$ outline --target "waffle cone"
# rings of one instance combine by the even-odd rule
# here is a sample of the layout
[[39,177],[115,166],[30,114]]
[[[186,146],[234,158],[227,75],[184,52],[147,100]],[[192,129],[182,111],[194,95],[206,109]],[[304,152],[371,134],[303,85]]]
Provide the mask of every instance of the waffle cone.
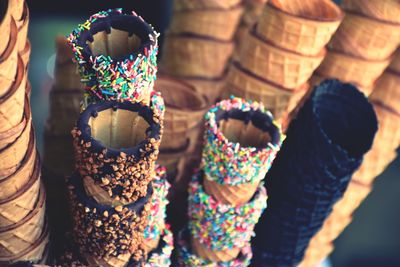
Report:
[[[95,199],[97,203],[101,203],[103,205],[113,206],[117,206],[121,205],[121,203],[121,202],[110,197],[110,196],[107,191],[106,191],[96,184],[92,178],[88,176],[83,177],[83,182],[86,193],[89,197],[93,197],[93,199]],[[122,203],[122,204],[126,204],[127,203]]]
[[15,1],[10,1],[9,6],[11,15],[16,21],[21,20],[23,19],[24,11],[26,8],[25,1],[21,0],[17,0]]
[[215,103],[219,99],[221,95],[221,91],[225,82],[225,76],[224,76],[213,79],[193,78],[182,78],[180,79],[194,86],[195,90],[200,93],[206,96],[206,97],[208,101],[208,106]]
[[174,12],[170,28],[169,29],[172,34],[192,34],[200,36],[208,37],[219,40],[228,41],[232,40],[240,20],[243,10],[243,6],[236,6],[232,8],[224,10],[216,9],[199,9],[191,11]]
[[101,258],[97,258],[91,255],[86,255],[85,259],[86,259],[90,266],[94,266],[111,267],[122,267],[126,266],[132,256],[129,254],[122,254],[124,255],[120,255],[117,257]]
[[317,73],[322,76],[332,78],[336,78],[344,82],[353,83],[357,84],[363,87],[368,87],[372,85],[375,81],[383,72],[390,62],[390,58],[382,61],[375,61],[367,60],[357,57],[351,56],[347,54],[334,51],[329,51],[322,63],[317,70]]
[[2,55],[9,45],[9,42],[11,38],[11,19],[12,21],[11,13],[11,9],[10,5],[7,0],[2,2],[1,6],[1,10],[6,10],[4,16],[0,22],[0,40],[2,40],[0,43],[0,55]]
[[26,45],[25,46],[23,50],[19,52],[19,54],[21,58],[26,69],[27,69],[29,62],[30,55],[31,51],[31,45],[29,40],[27,39]]
[[6,199],[10,197],[15,194],[23,188],[28,182],[33,173],[35,166],[36,153],[36,149],[35,138],[30,138],[28,147],[25,155],[19,167],[16,172],[5,178],[0,180],[0,200]]
[[45,193],[43,185],[40,190],[39,198],[33,210],[22,220],[14,224],[4,228],[0,228],[0,237],[1,241],[0,246],[0,257],[12,257],[22,252],[34,244],[40,236],[43,231],[43,228],[45,224]]
[[400,92],[399,88],[400,80],[400,74],[395,73],[390,71],[385,71],[382,76],[378,80],[374,90],[369,99],[373,101],[379,102],[392,109],[400,114],[400,105],[399,107],[400,99]]
[[12,128],[3,132],[0,132],[0,151],[8,145],[12,143],[20,136],[26,125],[27,121],[25,117],[26,116],[24,116],[21,122]]
[[285,50],[277,47],[265,41],[259,37],[253,32],[249,32],[248,41],[243,43],[239,56],[242,67],[259,77],[263,77],[274,83],[286,88],[297,88],[306,83],[323,59],[326,53],[326,50],[321,50],[319,54],[315,56],[306,56]]
[[18,75],[17,72],[19,70],[18,61],[17,36],[18,34],[17,27],[14,20],[12,18],[11,23],[11,33],[9,41],[7,46],[2,54],[0,54],[0,97],[5,98],[8,91],[15,83],[16,76]]
[[307,250],[302,262],[297,266],[300,267],[312,267],[319,266],[325,258],[325,257],[331,253],[334,249],[333,245],[331,243],[322,245],[318,244],[318,246],[314,246],[311,242],[310,245],[308,249]]
[[375,60],[384,60],[390,57],[394,52],[400,43],[400,24],[394,24],[385,22],[348,12],[342,23],[333,37],[329,45],[333,49],[352,55],[366,59]]
[[234,46],[234,42],[225,42],[190,36],[184,36],[168,35],[165,40],[163,51],[167,51],[163,55],[160,66],[163,71],[171,75],[181,77],[213,78],[222,77],[229,59],[233,52]]
[[[23,10],[22,16],[20,20],[19,19],[15,19],[17,20],[18,32],[17,43],[18,51],[23,51],[26,45],[28,32],[29,22],[29,10],[26,4],[25,3]],[[16,1],[19,2],[25,2],[23,1]]]
[[22,61],[19,57],[18,63],[18,67],[17,74],[15,80],[10,88],[5,93],[0,99],[0,132],[6,131],[18,125],[23,119],[26,82],[25,68]]
[[188,138],[187,141],[185,145],[177,149],[173,150],[166,150],[160,149],[160,153],[157,161],[160,165],[165,167],[167,171],[169,177],[175,177],[174,181],[175,180],[183,170],[184,159],[187,152],[187,149],[190,142]]
[[207,260],[214,262],[225,262],[233,260],[237,258],[240,252],[240,248],[232,248],[231,250],[215,251],[209,249],[202,244],[196,239],[195,238],[191,238],[191,245],[194,253],[200,257]]
[[43,230],[39,238],[30,246],[26,249],[19,253],[11,257],[0,257],[0,266],[6,266],[13,263],[18,262],[27,261],[34,262],[38,262],[42,263],[43,258],[48,256],[49,243],[50,235],[47,223],[43,226]]
[[39,195],[40,183],[40,163],[38,157],[35,163],[35,167],[34,171],[29,180],[17,193],[11,196],[6,199],[0,201],[0,226],[4,227],[12,225],[22,220],[34,209]]
[[265,7],[257,26],[257,34],[279,47],[305,55],[317,55],[321,51],[331,38],[342,20],[344,15],[340,8],[336,4],[329,0],[295,1],[270,0]]
[[[31,113],[29,104],[27,100],[25,107],[25,114],[26,124],[20,136],[12,143],[0,150],[0,179],[7,177],[15,172],[23,159],[26,153],[30,139],[30,138],[34,138],[34,134],[31,130],[32,126],[31,121]],[[21,93],[25,94],[25,90]]]
[[209,9],[229,9],[241,3],[241,0],[226,0],[222,1],[218,0],[200,1],[184,0],[177,0],[175,1],[174,2],[174,10],[179,11],[184,10],[188,10]]
[[255,1],[249,0],[251,1],[245,1],[244,6],[245,4],[245,9],[242,16],[241,26],[245,28],[249,28],[253,26],[256,23],[263,12],[265,4],[266,4],[267,0]]
[[255,193],[258,187],[258,183],[250,183],[242,184],[237,186],[223,185],[205,178],[203,185],[206,193],[214,197],[217,201],[225,204],[234,205],[239,205],[247,203],[251,199]]
[[343,0],[341,5],[345,10],[352,11],[356,13],[360,13],[366,16],[378,19],[379,20],[391,22],[396,23],[400,23],[400,6],[397,0],[392,0],[367,1],[364,0]]
[[308,86],[306,84],[295,90],[287,89],[274,84],[264,79],[255,76],[241,67],[238,63],[231,64],[231,66],[227,76],[227,82],[223,91],[223,99],[227,99],[232,95],[248,100],[257,101],[264,104],[264,105],[274,116],[274,118],[278,119],[282,118],[285,113],[294,106],[296,101],[292,101],[292,99],[296,100],[298,94]]

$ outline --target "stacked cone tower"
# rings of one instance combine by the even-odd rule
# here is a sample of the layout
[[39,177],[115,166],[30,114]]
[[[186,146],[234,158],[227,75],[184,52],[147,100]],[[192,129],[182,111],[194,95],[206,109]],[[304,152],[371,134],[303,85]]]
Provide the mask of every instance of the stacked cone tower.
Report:
[[27,78],[30,50],[30,45],[27,36],[29,20],[29,11],[27,5],[24,1],[12,1],[1,1],[0,28],[1,41],[0,49],[0,193],[0,266],[7,266],[12,263],[26,260],[38,263],[46,260],[48,250],[49,234],[45,212],[45,201],[46,195],[41,179],[41,163],[36,148],[35,133],[32,124],[32,118],[30,106],[30,86]]
[[165,169],[156,165],[163,131],[163,122],[165,107],[161,95],[153,91],[157,68],[157,33],[138,14],[124,14],[120,8],[97,13],[75,30],[68,38],[73,50],[82,81],[85,85],[84,99],[81,105],[82,111],[72,132],[75,157],[75,171],[67,181],[71,207],[73,235],[79,251],[81,261],[90,266],[171,266],[170,258],[173,247],[173,238],[165,219],[168,192],[169,188]]
[[373,90],[376,81],[384,71],[392,59],[393,54],[400,43],[400,27],[399,12],[400,6],[398,2],[393,0],[385,1],[372,1],[346,0],[342,2],[342,6],[346,13],[346,16],[328,46],[329,50],[326,57],[311,79],[312,85],[317,84],[322,80],[328,78],[336,78],[344,82],[348,82],[357,86],[362,92],[368,96]]
[[297,103],[307,91],[309,78],[322,61],[326,53],[325,46],[341,22],[343,15],[339,7],[329,0],[296,1],[288,0],[272,0],[267,2],[257,22],[249,28],[239,47],[240,51],[230,67],[225,88],[223,94],[225,98],[232,95],[261,102],[270,110],[279,122],[287,113],[295,107]]
[[273,121],[271,113],[265,110],[262,104],[255,102],[250,104],[239,98],[232,98],[218,103],[208,111],[205,117],[205,125],[204,144],[201,167],[193,176],[189,186],[189,205],[188,209],[189,223],[188,228],[181,231],[178,238],[178,266],[249,266],[252,257],[250,242],[254,227],[266,206],[267,194],[262,180],[269,169],[281,143],[281,132],[279,126]]
[[400,110],[398,104],[400,100],[399,88],[400,76],[395,66],[399,62],[393,62],[377,81],[374,89],[369,99],[373,106],[377,116],[379,127],[374,142],[370,151],[366,153],[363,163],[353,176],[349,185],[342,199],[335,204],[332,214],[327,218],[321,230],[312,239],[300,266],[305,267],[312,267],[316,266],[333,251],[334,247],[332,243],[351,222],[353,213],[364,200],[372,190],[374,181],[387,167],[397,156],[396,150],[400,144]]

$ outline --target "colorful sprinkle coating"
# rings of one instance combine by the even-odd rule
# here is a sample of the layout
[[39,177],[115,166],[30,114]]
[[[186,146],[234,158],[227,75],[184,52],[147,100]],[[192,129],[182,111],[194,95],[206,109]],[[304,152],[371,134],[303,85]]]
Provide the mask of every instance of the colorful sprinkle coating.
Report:
[[193,237],[199,240],[200,243],[212,250],[225,250],[235,248],[241,248],[246,245],[254,234],[253,230],[261,215],[267,205],[267,197],[266,190],[262,182],[260,184],[253,198],[248,203],[241,205],[233,206],[217,202],[214,198],[206,194],[202,185],[202,172],[198,172],[193,175],[191,183],[189,185],[189,207],[188,211],[189,219],[189,228]]
[[167,267],[171,266],[171,255],[174,248],[173,239],[173,235],[171,231],[168,229],[170,229],[169,225],[166,225],[166,226],[162,232],[161,242],[159,243],[163,246],[160,249],[158,248],[154,251],[150,253],[149,257],[145,265],[145,267]]
[[[256,102],[245,102],[243,99],[232,97],[230,99],[219,102],[208,111],[205,116],[205,138],[202,159],[202,168],[206,174],[207,178],[219,183],[233,186],[245,183],[256,183],[263,179],[270,167],[280,147],[283,138],[280,127],[273,120],[272,114],[265,109],[263,105]],[[248,120],[252,120],[256,115],[261,124],[268,126],[268,133],[273,140],[263,147],[248,147],[242,146],[238,143],[229,141],[224,135],[219,127],[219,121],[224,118],[230,117],[233,112],[238,112]]]
[[242,248],[240,253],[237,259],[227,262],[211,262],[199,257],[193,253],[191,251],[190,245],[188,241],[188,235],[187,230],[184,230],[179,233],[178,242],[177,240],[178,246],[177,250],[178,258],[178,262],[179,266],[184,267],[245,267],[249,266],[252,258],[252,252],[250,244],[248,243]]
[[[123,14],[122,9],[112,9],[92,15],[85,23],[79,25],[68,37],[71,46],[81,75],[81,80],[86,86],[86,100],[85,98],[86,105],[101,100],[129,100],[135,102],[139,102],[148,99],[152,90],[156,79],[158,46],[157,39],[159,35],[155,30],[133,11],[131,15]],[[141,45],[137,50],[121,58],[113,58],[108,55],[93,55],[92,51],[87,43],[93,40],[93,35],[101,30],[108,32],[113,25],[114,20],[119,26],[122,19],[135,24],[138,32],[147,33],[146,40],[141,39]],[[131,29],[117,29],[122,30],[133,30]]]
[[156,173],[155,177],[153,181],[153,195],[151,199],[151,209],[149,214],[148,221],[149,222],[144,231],[144,238],[147,240],[153,240],[159,237],[165,226],[166,211],[166,207],[169,202],[167,199],[168,191],[170,187],[169,183],[166,179],[166,167],[156,166]]

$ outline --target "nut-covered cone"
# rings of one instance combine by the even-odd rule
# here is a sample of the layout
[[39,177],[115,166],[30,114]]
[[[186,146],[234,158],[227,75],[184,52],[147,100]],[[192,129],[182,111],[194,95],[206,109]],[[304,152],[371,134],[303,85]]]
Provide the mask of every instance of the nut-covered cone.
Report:
[[309,1],[293,0],[270,0],[266,5],[257,25],[256,31],[262,37],[280,47],[306,55],[316,55],[322,50],[338,27],[343,18],[344,14],[338,6],[333,2],[329,0],[313,0]]

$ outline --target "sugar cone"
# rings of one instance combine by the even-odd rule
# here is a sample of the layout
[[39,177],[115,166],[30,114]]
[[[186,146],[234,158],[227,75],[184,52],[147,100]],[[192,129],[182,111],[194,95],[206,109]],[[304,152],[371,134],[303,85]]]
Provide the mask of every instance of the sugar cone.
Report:
[[25,117],[23,117],[22,121],[18,124],[12,128],[3,132],[0,132],[0,150],[4,148],[8,145],[14,142],[21,134],[26,125],[27,121]]
[[27,40],[26,44],[23,50],[19,52],[19,54],[21,58],[26,69],[28,69],[27,68],[29,61],[31,50],[31,45],[29,40]]
[[39,198],[33,210],[24,218],[20,221],[14,224],[4,228],[0,228],[0,236],[1,240],[0,245],[0,257],[12,257],[17,255],[34,244],[43,232],[43,228],[45,224],[45,193],[44,186],[41,186]]
[[344,82],[355,83],[363,87],[368,87],[372,85],[375,81],[383,72],[390,62],[390,59],[379,61],[375,61],[367,60],[357,57],[335,51],[329,51],[322,63],[319,67],[316,72],[320,75],[331,78],[336,78]]
[[9,6],[11,13],[11,14],[16,21],[21,20],[22,20],[24,16],[24,12],[26,8],[27,8],[24,0],[13,0],[15,1],[10,1]]
[[389,66],[388,69],[393,71],[397,73],[400,73],[400,49],[398,49],[394,54],[392,61]]
[[11,28],[10,28],[12,18],[11,15],[11,8],[9,3],[8,2],[10,1],[2,1],[0,4],[0,8],[1,12],[0,17],[0,39],[2,40],[0,43],[0,55],[2,55],[7,48],[11,39]]
[[191,36],[184,36],[168,35],[165,40],[163,51],[165,51],[161,60],[160,67],[164,72],[174,76],[183,77],[200,78],[214,78],[221,77],[226,69],[226,65],[233,52],[234,46],[234,42],[225,42]]
[[315,56],[306,56],[285,50],[284,50],[265,41],[258,36],[253,32],[249,32],[248,41],[243,43],[240,53],[239,60],[243,68],[249,71],[258,77],[262,77],[274,83],[286,88],[297,88],[307,82],[307,81],[323,59],[326,53],[325,49],[321,50],[320,53]]
[[14,83],[15,85],[16,76],[18,75],[17,72],[19,70],[18,61],[18,54],[17,37],[18,33],[17,31],[17,27],[14,20],[11,20],[11,27],[10,40],[4,52],[0,56],[0,97],[5,98],[8,92]]
[[179,78],[182,80],[194,86],[195,90],[200,93],[206,96],[206,97],[208,101],[208,106],[215,103],[221,97],[221,93],[223,86],[225,83],[225,74],[224,76],[215,78],[214,79],[194,78],[183,78],[185,77]]
[[376,101],[382,103],[386,106],[392,109],[400,114],[400,105],[399,107],[400,99],[400,74],[395,73],[390,71],[385,71],[382,76],[378,79],[377,83],[373,92],[369,98],[372,101]]
[[265,7],[263,12],[259,20],[256,30],[259,35],[277,46],[305,55],[316,55],[322,50],[338,27],[344,16],[344,14],[338,6],[330,0],[290,1],[270,0]]
[[37,262],[41,263],[43,258],[47,257],[48,251],[48,247],[50,236],[50,234],[47,223],[46,223],[40,236],[31,246],[24,250],[20,253],[11,257],[0,257],[0,266],[6,266],[13,263],[18,262],[24,261]]
[[394,24],[373,19],[353,13],[347,12],[345,17],[342,23],[333,37],[329,45],[332,48],[346,53],[352,55],[366,59],[375,60],[384,60],[390,57],[394,52],[400,43],[400,24]]
[[243,10],[242,6],[235,6],[234,8],[225,10],[215,9],[201,9],[190,11],[175,12],[169,29],[172,34],[193,34],[195,35],[213,38],[219,40],[228,41],[232,40],[241,17]]
[[[31,130],[32,127],[31,122],[31,113],[28,101],[25,106],[24,116],[26,120],[26,124],[20,136],[12,143],[0,150],[0,179],[7,177],[16,171],[16,170],[25,156],[28,145],[31,137],[33,139],[33,133]],[[25,95],[25,90],[21,92]]]
[[119,255],[118,257],[98,258],[95,257],[90,255],[86,255],[85,258],[88,262],[90,266],[94,266],[111,267],[122,267],[126,266],[132,256],[129,254],[122,254],[124,255]]
[[400,5],[398,1],[394,0],[364,1],[366,0],[343,0],[341,5],[345,10],[349,11],[353,11],[353,12],[362,14],[369,17],[375,18],[379,20],[391,22],[396,23],[400,23]]
[[243,68],[237,63],[232,64],[227,75],[227,82],[223,92],[223,99],[227,99],[232,95],[249,100],[261,102],[273,114],[276,119],[280,119],[289,108],[289,104],[298,91],[308,86],[304,85],[296,90],[287,89],[274,84],[266,80],[255,76]]
[[29,214],[34,209],[39,195],[40,183],[40,163],[37,157],[34,171],[29,180],[27,184],[26,184],[15,194],[11,196],[6,199],[0,201],[0,226],[3,227],[9,226],[19,222]]
[[192,248],[195,254],[204,259],[214,262],[225,262],[230,261],[237,258],[240,252],[240,248],[233,248],[230,250],[214,251],[209,249],[202,244],[195,238],[191,238],[191,242]]
[[24,110],[25,91],[26,85],[26,80],[25,69],[22,61],[19,57],[18,64],[18,71],[15,80],[12,85],[11,88],[6,91],[4,96],[0,97],[0,132],[6,131],[16,126],[22,121]]
[[241,3],[241,0],[226,0],[222,1],[218,0],[203,1],[181,0],[177,0],[175,1],[174,2],[174,9],[178,11],[184,10],[188,10],[209,9],[229,9]]
[[36,155],[36,151],[35,138],[31,138],[25,155],[18,169],[14,173],[9,176],[5,178],[0,180],[0,200],[6,199],[17,193],[19,191],[27,184],[34,171]]
[[[29,10],[26,4],[25,3],[23,10],[22,16],[19,22],[17,18],[18,34],[17,41],[18,51],[22,51],[24,50],[26,45],[28,32],[29,22]],[[25,1],[20,1],[23,2]]]

